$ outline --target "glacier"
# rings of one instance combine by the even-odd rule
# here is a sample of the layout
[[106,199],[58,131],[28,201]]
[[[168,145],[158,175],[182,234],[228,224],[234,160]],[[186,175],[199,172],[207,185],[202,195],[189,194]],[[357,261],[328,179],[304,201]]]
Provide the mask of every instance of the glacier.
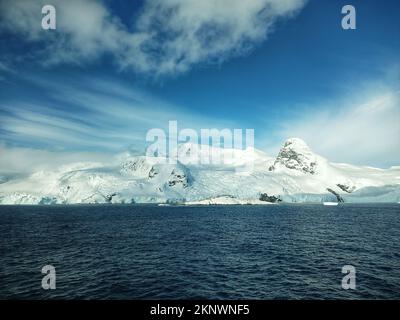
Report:
[[209,148],[226,159],[233,154],[232,161],[226,161],[219,165],[195,162],[191,163],[161,163],[150,156],[140,156],[123,153],[111,158],[109,162],[81,162],[64,165],[52,170],[44,170],[26,174],[7,175],[0,173],[0,204],[98,204],[108,203],[115,204],[149,203],[199,205],[222,204],[269,204],[273,202],[306,203],[320,203],[326,201],[335,201],[349,203],[400,202],[400,166],[383,169],[330,162],[323,157],[313,152],[305,142],[298,138],[287,139],[276,157],[271,157],[259,150],[251,148],[243,150],[227,149],[195,145],[186,143],[178,146],[180,153],[189,154],[193,157],[201,157],[203,152]]

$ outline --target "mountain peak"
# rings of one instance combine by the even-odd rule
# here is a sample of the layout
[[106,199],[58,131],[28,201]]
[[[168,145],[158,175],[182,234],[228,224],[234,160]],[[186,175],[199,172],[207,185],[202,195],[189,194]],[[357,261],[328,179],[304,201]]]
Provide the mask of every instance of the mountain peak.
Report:
[[274,163],[275,164],[268,169],[272,171],[280,167],[284,167],[286,168],[300,171],[304,173],[315,174],[318,162],[317,160],[318,156],[314,154],[306,143],[302,139],[298,138],[288,138],[285,142],[278,155]]

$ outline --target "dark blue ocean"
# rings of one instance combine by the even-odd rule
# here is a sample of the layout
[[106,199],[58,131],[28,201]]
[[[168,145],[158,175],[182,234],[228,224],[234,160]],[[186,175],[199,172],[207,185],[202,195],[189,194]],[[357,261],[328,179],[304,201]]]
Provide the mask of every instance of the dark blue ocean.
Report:
[[[400,299],[400,205],[345,205],[334,207],[318,205],[280,205],[265,206],[169,207],[111,205],[95,206],[0,206],[0,299],[198,299]],[[56,268],[56,290],[43,290],[41,267],[51,264]],[[356,269],[356,290],[341,289],[343,265],[353,265]]]

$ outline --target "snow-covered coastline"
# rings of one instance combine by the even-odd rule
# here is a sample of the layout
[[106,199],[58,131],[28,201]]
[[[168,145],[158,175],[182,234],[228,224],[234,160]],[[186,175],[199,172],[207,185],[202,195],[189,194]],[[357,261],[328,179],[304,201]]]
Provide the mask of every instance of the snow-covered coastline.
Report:
[[203,205],[270,205],[275,203],[264,201],[262,201],[258,199],[239,199],[229,196],[222,196],[220,197],[212,198],[194,201],[190,201],[183,203],[186,205],[192,206]]
[[[383,169],[333,163],[311,151],[305,142],[296,138],[286,140],[277,157],[271,157],[258,150],[222,150],[218,152],[231,152],[235,160],[217,167],[213,165],[161,164],[146,156],[133,156],[129,154],[120,155],[108,163],[84,162],[61,166],[54,170],[33,172],[24,176],[19,174],[6,176],[0,173],[0,204],[83,204],[108,203],[115,204],[148,203],[198,205],[242,205],[251,204],[260,205],[280,202],[287,203],[319,203],[328,202],[365,203],[379,202],[384,203],[398,203],[400,199],[400,166]],[[250,161],[252,165],[247,173],[237,169],[244,166]],[[194,146],[183,145],[179,147],[194,152],[199,152]]]

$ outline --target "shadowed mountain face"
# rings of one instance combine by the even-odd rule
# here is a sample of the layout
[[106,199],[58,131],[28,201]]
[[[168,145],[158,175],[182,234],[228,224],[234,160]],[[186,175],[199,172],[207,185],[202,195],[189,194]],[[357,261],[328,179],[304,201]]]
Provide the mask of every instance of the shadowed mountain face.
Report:
[[[251,149],[241,150],[214,149],[213,152],[223,155],[224,162],[220,164],[189,163],[185,165],[181,163],[160,162],[158,158],[142,156],[120,155],[108,163],[74,163],[61,167],[56,170],[35,172],[27,177],[6,177],[0,185],[0,204],[62,204],[85,203],[137,203],[244,204],[258,204],[274,202],[315,202],[328,201],[351,202],[400,202],[400,167],[393,167],[386,170],[368,167],[358,167],[350,165],[331,163],[326,159],[314,153],[305,142],[297,138],[290,138],[284,144],[276,158],[272,158],[260,151]],[[206,146],[190,146],[191,157],[201,159],[210,147]],[[179,149],[189,149],[184,144]]]

